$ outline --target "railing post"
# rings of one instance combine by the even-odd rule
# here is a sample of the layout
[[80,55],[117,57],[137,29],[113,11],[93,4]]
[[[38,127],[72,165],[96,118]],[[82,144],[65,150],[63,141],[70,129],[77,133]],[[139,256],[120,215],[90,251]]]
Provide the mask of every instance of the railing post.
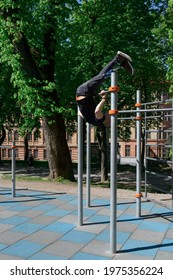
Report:
[[[110,249],[111,253],[115,253],[116,251],[116,247],[117,229],[116,225],[117,223],[116,218],[117,220],[117,115],[118,101],[117,92],[116,90],[111,92],[111,110],[109,111],[111,116],[111,139],[110,160],[111,158],[110,167],[110,194],[111,192],[110,201]],[[111,87],[116,87],[118,83],[117,82],[118,76],[116,71],[111,72]]]
[[16,180],[15,175],[15,142],[13,141],[11,149],[12,149],[12,197],[15,197]]
[[78,113],[78,223],[80,226],[83,225],[83,119]]

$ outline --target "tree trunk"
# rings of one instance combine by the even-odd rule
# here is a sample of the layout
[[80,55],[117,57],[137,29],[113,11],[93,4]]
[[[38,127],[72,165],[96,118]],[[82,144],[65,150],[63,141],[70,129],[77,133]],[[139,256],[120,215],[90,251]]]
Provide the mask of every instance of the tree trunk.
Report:
[[24,144],[25,150],[24,155],[24,159],[27,163],[29,154],[28,143],[28,132],[24,137]]
[[[6,131],[4,127],[2,125],[1,129],[1,133],[0,142],[0,146],[1,146],[5,139],[6,135]],[[1,161],[1,147],[0,149],[0,163]]]
[[45,136],[47,154],[49,166],[50,174],[49,176],[51,180],[52,179],[60,177],[73,181],[75,181],[72,165],[70,153],[67,143],[66,138],[66,134],[64,121],[61,114],[56,114],[54,118],[54,122],[52,122],[52,116],[50,120],[48,117],[43,119],[44,136]]
[[[58,114],[49,118],[43,118],[43,125],[45,136],[46,145],[49,167],[50,174],[50,178],[54,178],[61,177],[74,181],[74,177],[71,158],[66,139],[65,124],[62,115]],[[22,68],[25,72],[28,77],[37,79],[40,82],[45,79],[41,77],[45,74],[46,80],[50,81],[54,81],[54,62],[55,52],[54,48],[51,48],[51,44],[50,37],[54,38],[51,32],[49,35],[49,29],[45,35],[45,46],[47,49],[47,58],[49,62],[47,67],[46,65],[42,75],[41,75],[36,62],[32,56],[31,49],[25,36],[23,33],[20,33],[20,41],[15,42],[14,46],[16,50],[21,56],[21,62]],[[48,96],[52,96],[53,101],[56,102],[57,107],[61,106],[60,105],[59,98],[57,97],[57,93],[55,90],[50,94],[48,91]],[[13,36],[11,36],[11,41],[13,41]]]

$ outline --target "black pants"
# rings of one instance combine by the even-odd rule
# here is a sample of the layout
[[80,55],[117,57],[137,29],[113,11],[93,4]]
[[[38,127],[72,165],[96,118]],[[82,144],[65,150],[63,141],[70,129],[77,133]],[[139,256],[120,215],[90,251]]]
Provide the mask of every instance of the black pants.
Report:
[[95,94],[95,90],[101,85],[104,80],[104,74],[110,70],[114,68],[114,66],[117,62],[116,56],[115,58],[108,63],[102,70],[98,75],[87,81],[78,87],[76,92],[76,96],[94,96]]

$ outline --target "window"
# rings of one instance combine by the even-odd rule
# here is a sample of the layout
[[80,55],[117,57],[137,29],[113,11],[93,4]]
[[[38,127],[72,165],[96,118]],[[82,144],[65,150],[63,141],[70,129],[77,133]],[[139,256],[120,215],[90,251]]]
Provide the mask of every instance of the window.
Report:
[[18,158],[19,156],[19,149],[15,149],[15,157]]
[[19,136],[18,131],[15,131],[14,134],[14,140],[17,141],[19,140]]
[[12,150],[10,149],[8,149],[8,158],[11,158],[12,156]]
[[8,140],[11,141],[12,139],[12,131],[8,131]]
[[38,141],[39,135],[39,131],[37,129],[34,133],[34,141]]
[[27,135],[28,141],[32,141],[32,133],[28,133],[28,137]]
[[147,136],[146,134],[147,138],[147,139],[151,139],[151,132],[147,132]]
[[43,153],[43,158],[46,159],[47,159],[47,152],[44,148]]
[[135,145],[135,158],[137,155],[137,145]]
[[67,140],[68,142],[72,142],[72,136],[69,134],[67,134]]
[[38,149],[35,149],[34,152],[34,158],[38,158]]
[[130,156],[130,145],[125,145],[125,156]]
[[6,149],[2,149],[2,158],[6,158]]

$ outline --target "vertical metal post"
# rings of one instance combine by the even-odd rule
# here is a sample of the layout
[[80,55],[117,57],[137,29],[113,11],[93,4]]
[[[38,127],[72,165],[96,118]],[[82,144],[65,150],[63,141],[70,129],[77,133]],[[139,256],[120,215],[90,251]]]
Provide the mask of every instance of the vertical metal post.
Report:
[[[147,131],[146,133],[147,129],[147,112],[145,112],[145,129],[144,127],[145,131],[145,197],[147,197],[147,174],[148,162],[148,158],[147,160],[148,155],[147,152],[148,154],[147,145]],[[145,103],[145,110],[147,109],[147,105]]]
[[83,225],[83,121],[82,117],[78,114],[78,222],[79,226]]
[[141,94],[140,90],[137,90],[136,101],[137,102],[136,107],[137,105],[136,121],[137,147],[136,165],[136,216],[139,217],[141,216],[141,114],[140,110],[141,98]]
[[[117,228],[116,229],[117,209],[117,114],[112,114],[111,117],[111,142],[110,157],[111,161],[110,170],[110,189],[111,193],[110,202],[110,249],[111,253],[115,253],[116,251],[116,238],[117,238],[116,234]],[[117,92],[111,92],[111,110],[117,110],[118,106],[117,104],[118,102]],[[116,71],[115,71],[111,73],[111,86],[116,86],[117,82],[118,76]]]
[[90,184],[91,168],[91,126],[88,122],[87,124],[87,143],[86,160],[86,206],[89,207],[90,207]]
[[16,183],[15,174],[15,143],[13,140],[12,147],[12,197],[15,197],[15,187]]

